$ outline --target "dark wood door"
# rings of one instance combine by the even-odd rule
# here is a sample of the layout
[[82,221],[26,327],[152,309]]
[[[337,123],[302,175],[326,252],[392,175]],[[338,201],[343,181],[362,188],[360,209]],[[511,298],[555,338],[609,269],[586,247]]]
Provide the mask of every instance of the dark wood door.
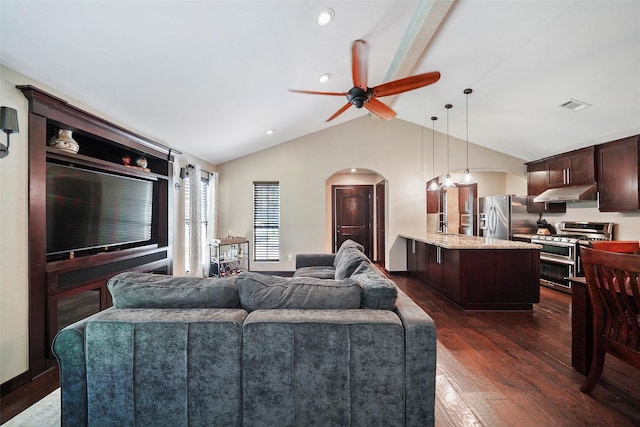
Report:
[[381,180],[376,186],[376,257],[375,259],[383,268],[385,264],[385,251],[386,247],[385,245],[386,241],[385,236],[385,206],[386,202],[385,195],[385,182]]
[[372,220],[373,215],[372,206],[372,202],[373,186],[365,185],[355,185],[351,186],[333,186],[333,241],[334,253],[338,249],[343,242],[348,239],[354,240],[364,246],[364,253],[372,260],[372,239],[373,241]]

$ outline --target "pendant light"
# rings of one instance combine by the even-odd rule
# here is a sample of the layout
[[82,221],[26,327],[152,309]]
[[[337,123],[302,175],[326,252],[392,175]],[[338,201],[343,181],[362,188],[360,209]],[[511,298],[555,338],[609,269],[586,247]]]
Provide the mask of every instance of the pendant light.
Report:
[[468,131],[469,127],[468,120],[469,122],[468,103],[468,96],[472,93],[472,89],[468,88],[463,91],[466,96],[466,167],[461,183],[466,184],[471,184],[476,182],[470,173],[468,165],[469,161],[469,140]]
[[[431,118],[432,122],[432,173],[436,174],[435,173],[435,122],[438,118],[436,116],[432,116]],[[430,186],[428,187],[428,191],[436,191],[440,188],[438,183],[436,179],[433,179]]]
[[449,111],[452,107],[452,104],[445,104],[445,108],[447,111],[447,130],[446,128],[447,136],[447,174],[445,178],[445,181],[441,184],[440,188],[444,189],[449,188],[455,187],[455,184],[451,178],[449,171],[449,115]]

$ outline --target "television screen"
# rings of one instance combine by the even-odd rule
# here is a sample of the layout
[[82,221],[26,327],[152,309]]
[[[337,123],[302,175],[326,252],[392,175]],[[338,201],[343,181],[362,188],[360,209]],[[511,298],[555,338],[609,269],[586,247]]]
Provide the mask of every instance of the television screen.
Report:
[[97,248],[107,248],[111,246],[150,241],[152,236],[153,182],[149,181],[47,162],[46,205],[47,231],[47,255]]

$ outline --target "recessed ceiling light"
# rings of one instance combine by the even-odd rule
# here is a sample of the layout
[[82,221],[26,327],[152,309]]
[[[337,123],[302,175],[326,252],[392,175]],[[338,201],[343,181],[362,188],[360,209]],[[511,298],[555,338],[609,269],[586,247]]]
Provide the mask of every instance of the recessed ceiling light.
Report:
[[270,135],[271,135],[275,133],[275,129],[268,129],[265,133],[265,134]]
[[570,99],[570,100],[560,105],[560,107],[566,108],[571,110],[574,111],[579,111],[591,106],[592,105],[581,101],[579,101],[574,99]]
[[317,18],[317,24],[322,27],[327,25],[332,22],[332,21],[334,17],[334,13],[333,9],[328,8],[319,14]]
[[331,75],[330,73],[325,73],[320,76],[318,80],[321,83],[325,83],[330,80],[332,76]]

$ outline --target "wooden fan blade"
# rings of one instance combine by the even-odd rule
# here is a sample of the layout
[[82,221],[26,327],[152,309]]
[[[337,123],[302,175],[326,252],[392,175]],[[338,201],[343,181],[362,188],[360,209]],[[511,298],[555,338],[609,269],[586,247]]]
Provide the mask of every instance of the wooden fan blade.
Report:
[[436,71],[408,77],[385,83],[372,88],[373,94],[374,96],[379,97],[393,95],[412,90],[435,83],[440,79],[440,73]]
[[396,116],[396,112],[385,104],[378,100],[374,98],[364,104],[364,107],[379,117],[383,119],[390,120]]
[[341,114],[345,111],[352,105],[351,103],[347,103],[342,107],[335,113],[329,118],[325,121],[328,122],[332,120]]
[[302,93],[309,94],[325,95],[336,96],[345,96],[349,93],[345,92],[341,92],[343,93],[338,92],[334,92],[316,91],[301,90],[289,89],[290,92]]
[[354,40],[352,47],[352,77],[354,86],[365,90],[367,89],[368,73],[368,44],[363,40]]

